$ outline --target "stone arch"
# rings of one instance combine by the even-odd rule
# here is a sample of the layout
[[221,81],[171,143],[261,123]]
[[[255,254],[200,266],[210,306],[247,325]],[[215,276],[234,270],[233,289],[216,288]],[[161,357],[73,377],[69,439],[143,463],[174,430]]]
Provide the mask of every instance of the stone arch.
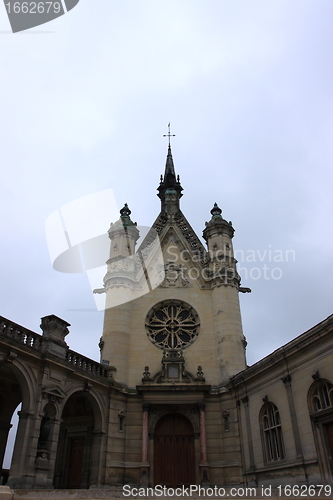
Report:
[[199,426],[199,420],[198,411],[195,409],[188,410],[179,408],[175,410],[165,408],[160,410],[154,409],[152,410],[151,415],[149,421],[149,435],[152,436],[154,435],[155,427],[158,421],[165,415],[169,413],[178,413],[186,417],[191,422],[193,429],[194,437],[198,437],[200,433]]
[[62,420],[60,428],[55,469],[54,482],[54,488],[87,488],[98,483],[102,429],[102,414],[99,403],[96,398],[90,391],[82,390],[72,390],[63,407],[61,418]]
[[94,388],[88,383],[84,384],[73,384],[67,391],[67,398],[63,401],[62,406],[61,414],[63,413],[63,409],[69,399],[74,395],[79,393],[83,393],[88,397],[93,410],[96,430],[97,432],[102,431],[105,427],[105,400],[101,396],[101,394],[94,390]]
[[12,427],[11,422],[15,409],[22,403],[22,407],[19,413],[20,417],[16,434],[14,441],[14,448],[9,475],[11,476],[20,474],[20,463],[23,455],[26,451],[28,447],[26,432],[29,426],[29,420],[25,417],[30,413],[34,392],[34,385],[32,381],[32,376],[27,367],[17,360],[16,353],[10,351],[6,361],[0,364],[0,377],[1,381],[0,394],[0,452],[1,466],[3,465],[3,461],[6,450],[9,431]]
[[328,408],[333,407],[333,384],[329,380],[320,378],[320,379],[314,381],[310,387],[308,393],[308,406],[310,414],[314,413],[319,412]]

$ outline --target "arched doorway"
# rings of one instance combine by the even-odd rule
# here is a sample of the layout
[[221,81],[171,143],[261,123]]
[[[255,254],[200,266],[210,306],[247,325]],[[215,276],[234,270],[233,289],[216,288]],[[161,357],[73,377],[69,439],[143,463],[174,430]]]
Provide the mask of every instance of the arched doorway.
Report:
[[178,413],[169,413],[161,418],[156,424],[154,436],[154,484],[163,485],[173,487],[185,485],[195,484],[195,464],[194,441],[194,434],[191,422],[184,416]]
[[[1,382],[0,393],[0,446],[1,484],[5,484],[7,482],[12,454],[17,434],[16,430],[17,430],[18,417],[14,414],[15,410],[19,408],[22,401],[22,389],[14,371],[10,365],[2,364],[0,367],[0,378]],[[13,417],[16,421],[15,430],[10,432],[12,426],[11,421]],[[8,460],[8,456],[10,456],[10,460]]]
[[96,482],[98,473],[98,466],[96,462],[96,458],[99,454],[99,440],[96,431],[96,421],[94,409],[94,401],[87,392],[80,391],[72,395],[65,404],[62,415],[62,421],[60,429],[54,480],[54,488],[61,488],[76,489],[89,488],[91,484]]

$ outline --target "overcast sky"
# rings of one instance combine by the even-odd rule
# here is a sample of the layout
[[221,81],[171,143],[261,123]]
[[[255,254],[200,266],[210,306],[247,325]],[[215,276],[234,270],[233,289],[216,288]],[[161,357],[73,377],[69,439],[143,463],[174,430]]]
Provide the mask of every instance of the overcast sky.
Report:
[[40,334],[40,317],[53,313],[72,324],[67,341],[72,349],[99,360],[98,342],[102,332],[103,313],[96,310],[86,274],[66,274],[53,270],[45,235],[45,219],[66,204],[104,189],[112,189],[119,208],[127,201],[132,211],[132,219],[142,225],[152,225],[161,207],[155,192],[165,165],[167,124],[171,120],[173,159],[185,192],[180,206],[200,238],[214,202],[219,204],[227,221],[232,220],[235,230],[234,247],[238,254],[242,285],[252,288],[252,294],[241,295],[244,334],[248,341],[248,364],[253,363],[332,314],[332,260],[333,57],[332,0],[241,0],[97,0],[81,0],[71,12],[47,24],[12,35],[4,6],[0,6],[1,108],[1,315]]

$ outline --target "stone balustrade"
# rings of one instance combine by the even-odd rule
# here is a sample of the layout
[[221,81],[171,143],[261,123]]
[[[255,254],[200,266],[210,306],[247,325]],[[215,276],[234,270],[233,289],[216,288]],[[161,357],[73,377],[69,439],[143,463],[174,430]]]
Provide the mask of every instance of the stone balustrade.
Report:
[[[4,337],[14,342],[42,353],[47,352],[48,350],[49,339],[16,324],[0,316],[0,338]],[[113,379],[114,369],[110,367],[101,364],[74,351],[67,349],[65,359],[65,361],[69,364],[76,370],[82,370],[90,375],[104,378]]]
[[68,350],[66,357],[66,361],[72,365],[74,370],[78,369],[82,370],[90,374],[95,376],[99,376],[112,379],[114,370],[110,367],[103,365],[72,350]]
[[3,336],[13,341],[38,351],[42,351],[42,347],[44,342],[42,335],[40,335],[16,324],[0,316],[0,336]]

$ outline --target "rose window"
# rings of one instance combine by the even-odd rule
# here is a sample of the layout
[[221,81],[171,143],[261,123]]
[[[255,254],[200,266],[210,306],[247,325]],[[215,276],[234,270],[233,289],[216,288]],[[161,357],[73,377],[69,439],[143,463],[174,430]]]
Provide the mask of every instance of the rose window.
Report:
[[153,307],[149,313],[146,320],[146,329],[148,337],[153,344],[162,349],[184,349],[194,342],[199,333],[200,325],[199,319],[195,310],[188,304],[179,300],[169,300],[160,303]]

